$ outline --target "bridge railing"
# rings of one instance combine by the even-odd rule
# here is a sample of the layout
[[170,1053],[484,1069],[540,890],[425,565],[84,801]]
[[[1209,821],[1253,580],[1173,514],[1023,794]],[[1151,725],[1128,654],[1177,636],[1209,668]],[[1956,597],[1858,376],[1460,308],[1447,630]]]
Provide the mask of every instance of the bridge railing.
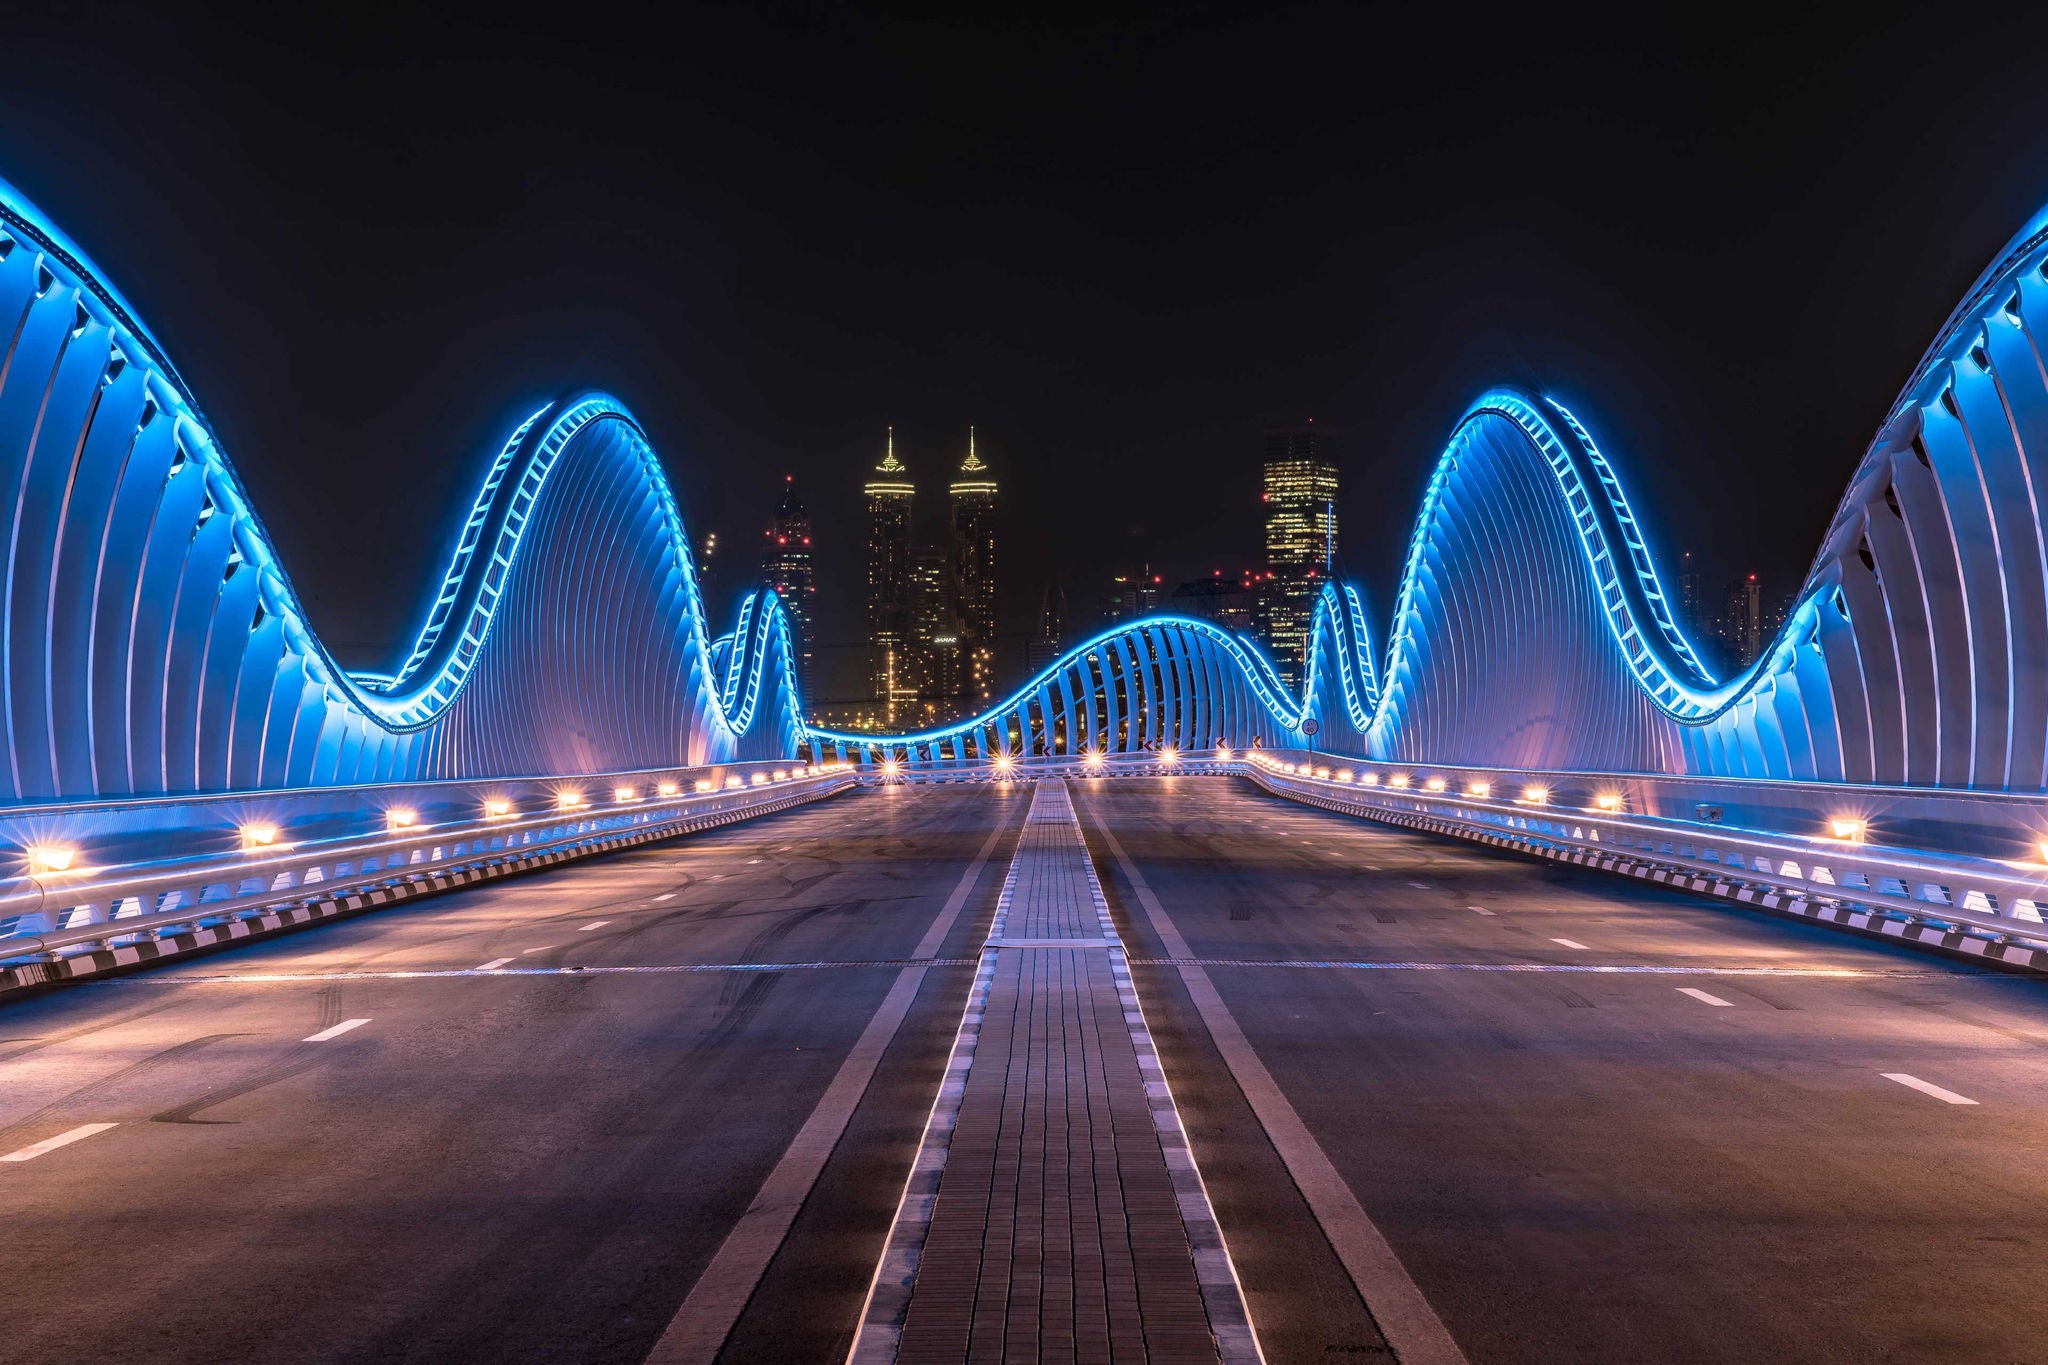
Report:
[[[0,880],[0,960],[35,958],[261,915],[272,908],[471,869],[481,871],[550,853],[702,828],[831,794],[855,783],[843,764],[760,763],[548,780],[429,784],[244,794],[98,807],[19,808],[0,814],[0,828],[16,837],[29,874]],[[130,833],[124,851],[147,847],[153,856],[108,857],[105,847],[125,847],[117,838],[100,847],[64,841],[95,825],[122,828],[116,816],[141,809],[169,822],[144,839]]]
[[1755,900],[1767,896],[1863,909],[1878,917],[1943,926],[2048,947],[2048,834],[2048,807],[2038,798],[1911,789],[1670,779],[1627,774],[1551,773],[1363,762],[1317,752],[1259,753],[1238,766],[1266,789],[1328,808],[1437,828],[1542,851],[1568,850],[1593,861],[1625,859],[1756,892]]

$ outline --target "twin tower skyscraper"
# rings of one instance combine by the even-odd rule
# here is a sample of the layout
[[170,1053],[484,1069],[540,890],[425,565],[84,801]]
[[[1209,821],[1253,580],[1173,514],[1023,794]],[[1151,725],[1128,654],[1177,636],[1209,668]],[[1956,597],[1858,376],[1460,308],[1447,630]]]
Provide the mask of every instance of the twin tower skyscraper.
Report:
[[914,534],[913,504],[917,491],[908,468],[896,455],[891,427],[883,456],[864,485],[868,519],[867,566],[869,644],[873,655],[872,697],[884,725],[894,729],[941,723],[991,700],[995,681],[995,540],[996,480],[977,453],[971,426],[965,455],[948,487],[947,531],[940,545],[920,545]]

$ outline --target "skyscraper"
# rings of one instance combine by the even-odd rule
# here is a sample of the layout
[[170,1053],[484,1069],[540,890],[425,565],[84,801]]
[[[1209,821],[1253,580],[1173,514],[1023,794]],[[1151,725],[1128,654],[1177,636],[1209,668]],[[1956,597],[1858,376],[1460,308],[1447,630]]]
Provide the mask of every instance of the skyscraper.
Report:
[[1036,631],[1027,645],[1026,669],[1033,675],[1057,661],[1062,651],[1066,605],[1064,590],[1057,582],[1047,585],[1041,600]]
[[954,577],[954,555],[943,547],[917,547],[911,553],[911,653],[920,723],[935,723],[951,719],[964,692],[963,645],[964,632],[958,611],[958,592]]
[[886,725],[896,724],[898,703],[915,698],[918,686],[909,653],[911,643],[912,503],[915,490],[905,466],[895,457],[891,427],[884,456],[864,486],[868,515],[867,570],[869,642],[873,652],[874,697],[880,705]]
[[795,655],[800,696],[808,702],[812,660],[815,587],[813,579],[811,522],[793,487],[793,476],[786,476],[784,489],[764,538],[762,561],[762,583],[776,592],[788,614],[794,635]]
[[997,484],[975,451],[974,429],[970,427],[968,452],[949,490],[952,539],[952,574],[958,599],[958,614],[962,630],[963,680],[970,694],[986,701],[991,698],[994,686],[995,606],[995,508]]
[[1758,575],[1752,573],[1729,582],[1726,603],[1717,632],[1734,668],[1746,667],[1758,657],[1765,639],[1762,590]]
[[1316,597],[1333,570],[1336,544],[1335,500],[1339,486],[1332,448],[1333,430],[1311,424],[1302,427],[1270,429],[1265,433],[1263,471],[1264,534],[1267,563],[1273,577],[1267,602],[1267,643],[1285,679],[1298,686]]

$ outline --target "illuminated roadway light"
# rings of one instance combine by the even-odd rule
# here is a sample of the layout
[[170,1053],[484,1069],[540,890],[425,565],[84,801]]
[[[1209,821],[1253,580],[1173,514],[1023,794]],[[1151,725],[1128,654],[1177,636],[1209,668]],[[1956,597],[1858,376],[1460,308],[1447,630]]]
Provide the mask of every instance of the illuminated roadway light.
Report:
[[1410,777],[1404,774],[1397,774],[1390,779],[1390,783],[1393,787],[1405,789],[1410,786]]
[[750,781],[752,785],[765,785],[769,779],[767,775],[759,772],[751,774]]
[[660,797],[675,797],[679,792],[679,785],[673,781],[663,781],[658,784],[657,790]]
[[264,847],[274,844],[278,836],[278,826],[273,823],[261,822],[244,823],[239,831],[242,844],[246,848]]
[[559,809],[567,810],[579,807],[582,803],[582,793],[575,791],[562,791],[557,794],[556,803]]
[[1232,751],[1226,746],[1219,746],[1216,751],[1217,761],[1223,762],[1227,762],[1231,761],[1232,755]]
[[632,802],[638,800],[638,792],[636,788],[629,786],[614,787],[613,795],[615,802]]
[[728,789],[736,789],[743,788],[745,784],[742,778],[737,775],[733,775],[728,777],[725,784]]
[[511,802],[505,799],[494,798],[484,801],[484,813],[486,818],[499,819],[508,817],[512,810]]
[[886,776],[892,776],[898,773],[900,766],[896,759],[885,759],[880,766],[882,773]]
[[417,824],[418,816],[415,810],[408,808],[392,808],[385,811],[387,827],[394,830],[411,827]]
[[1597,796],[1595,804],[1597,809],[1609,812],[1616,812],[1622,808],[1623,800],[1620,794],[1614,793],[1602,793]]
[[30,874],[36,876],[67,871],[72,866],[76,851],[73,847],[59,844],[36,844],[28,847],[25,851]]
[[1321,767],[1314,770],[1314,776],[1320,780],[1328,780],[1331,776],[1331,770],[1326,767]]
[[1100,768],[1105,762],[1104,754],[1098,750],[1087,752],[1083,761],[1090,768]]
[[714,789],[714,785],[712,781],[708,779],[698,779],[694,785],[696,791],[700,793],[709,792]]
[[1170,745],[1161,750],[1161,759],[1168,764],[1174,764],[1178,762],[1178,751],[1176,746]]
[[1350,770],[1340,770],[1336,775],[1337,781],[1345,783],[1351,783],[1354,779],[1354,773]]
[[1531,785],[1524,788],[1522,795],[1524,801],[1535,804],[1546,804],[1549,796],[1548,788],[1540,785]]
[[772,774],[772,780],[776,782],[783,782],[789,780],[790,775],[787,770],[775,770]]
[[1477,798],[1489,798],[1491,791],[1491,785],[1487,782],[1472,782],[1467,785],[1467,794]]
[[1868,823],[1862,818],[1850,816],[1838,816],[1830,818],[1829,827],[1834,838],[1860,842],[1864,837]]
[[1425,785],[1426,789],[1432,792],[1442,792],[1446,790],[1447,782],[1443,777],[1431,777],[1426,780]]

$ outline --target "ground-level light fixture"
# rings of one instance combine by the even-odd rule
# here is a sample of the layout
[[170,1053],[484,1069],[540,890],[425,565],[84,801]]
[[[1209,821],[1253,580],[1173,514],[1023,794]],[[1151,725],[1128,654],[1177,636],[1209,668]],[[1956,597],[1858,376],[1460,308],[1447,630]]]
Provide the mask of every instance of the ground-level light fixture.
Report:
[[1597,809],[1608,812],[1615,812],[1621,810],[1623,803],[1623,797],[1618,793],[1599,793],[1595,799],[1595,805]]
[[1167,764],[1177,764],[1179,757],[1177,747],[1169,744],[1160,751],[1160,757]]
[[583,800],[582,792],[571,790],[564,790],[557,793],[556,802],[558,808],[565,810],[574,809],[582,805]]
[[268,846],[276,842],[279,831],[277,824],[266,822],[249,822],[240,826],[239,833],[244,848],[252,848]]
[[36,876],[67,871],[71,868],[77,852],[73,846],[51,843],[41,843],[28,846],[25,851],[30,875]]
[[714,789],[714,783],[709,779],[698,779],[694,785],[696,791],[700,793],[709,792]]
[[1405,774],[1396,774],[1389,779],[1391,787],[1404,789],[1410,787],[1411,778]]
[[1474,797],[1483,799],[1489,797],[1491,792],[1491,786],[1489,782],[1480,781],[1467,783],[1467,794]]
[[1540,785],[1530,785],[1524,787],[1522,797],[1524,801],[1534,804],[1546,804],[1549,798],[1549,791],[1547,787]]
[[637,788],[630,786],[619,786],[614,788],[613,793],[614,800],[621,803],[632,802],[639,799],[639,794]]
[[887,776],[892,776],[898,773],[900,766],[897,760],[890,758],[883,760],[880,766],[883,774]]
[[1829,819],[1829,828],[1834,838],[1859,842],[1864,838],[1867,828],[1867,821],[1862,818],[1853,816],[1836,816]]
[[1218,746],[1216,753],[1217,760],[1223,762],[1227,762],[1231,760],[1232,756],[1232,752],[1228,746]]
[[750,775],[750,782],[754,785],[763,785],[767,783],[768,779],[768,775],[760,772],[756,772]]
[[483,808],[486,818],[495,819],[507,818],[512,813],[512,804],[509,800],[501,798],[490,798],[485,800]]
[[1447,781],[1441,777],[1429,777],[1425,783],[1426,790],[1433,792],[1442,792],[1447,789]]
[[674,797],[680,792],[679,784],[673,781],[663,781],[658,784],[657,790],[659,795],[663,797]]
[[418,823],[418,815],[415,809],[394,807],[386,810],[385,815],[387,828],[395,830],[411,827]]
[[737,775],[733,775],[728,777],[725,784],[727,789],[736,789],[744,787],[745,783],[741,777]]

